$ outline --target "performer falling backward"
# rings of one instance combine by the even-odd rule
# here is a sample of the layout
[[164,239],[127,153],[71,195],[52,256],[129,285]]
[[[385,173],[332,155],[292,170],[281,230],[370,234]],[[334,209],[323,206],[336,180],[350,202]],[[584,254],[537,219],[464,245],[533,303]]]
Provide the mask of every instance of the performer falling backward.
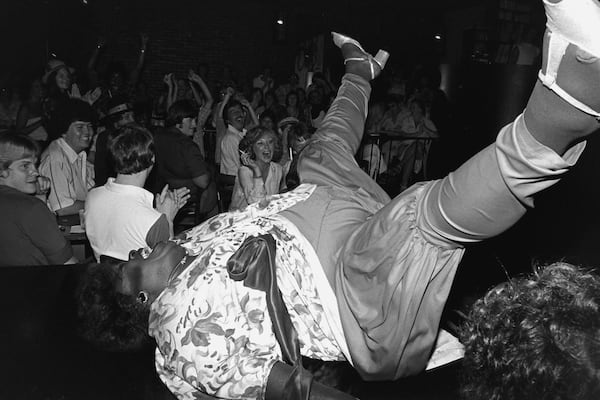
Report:
[[139,257],[115,267],[101,265],[93,268],[82,290],[82,306],[89,321],[88,327],[97,341],[134,347],[139,342],[134,325],[141,325],[156,341],[156,368],[161,379],[179,399],[203,398],[203,394],[232,399],[341,398],[348,396],[313,382],[299,366],[298,354],[324,360],[347,360],[366,380],[389,380],[423,371],[431,354],[439,328],[439,320],[465,244],[495,236],[513,225],[533,203],[534,194],[556,183],[575,163],[585,147],[584,138],[599,128],[600,104],[600,6],[597,0],[546,0],[547,28],[544,39],[542,71],[524,112],[500,131],[496,141],[442,180],[419,183],[392,200],[353,160],[361,141],[372,81],[381,71],[389,55],[382,50],[373,58],[354,40],[333,32],[333,39],[345,59],[346,74],[322,126],[299,154],[298,173],[302,184],[297,189],[250,206],[245,211],[221,214],[187,232],[184,239],[159,246],[145,259]]

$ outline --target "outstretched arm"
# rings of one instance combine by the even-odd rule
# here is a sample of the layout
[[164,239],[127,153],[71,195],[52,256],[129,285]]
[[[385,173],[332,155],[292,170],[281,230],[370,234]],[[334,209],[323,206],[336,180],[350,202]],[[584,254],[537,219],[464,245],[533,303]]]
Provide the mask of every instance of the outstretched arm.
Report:
[[106,43],[105,39],[103,37],[99,37],[96,43],[96,45],[88,61],[87,67],[87,71],[88,77],[90,81],[90,87],[98,87],[98,74],[96,70],[96,66],[99,54]]
[[170,73],[165,75],[163,80],[166,85],[167,85],[168,89],[167,99],[166,106],[167,111],[168,111],[172,104],[176,101],[177,97],[177,91],[178,91],[176,82],[172,73]]
[[145,61],[145,55],[149,38],[148,34],[142,33],[140,35],[141,46],[140,47],[140,52],[136,66],[133,71],[131,75],[131,82],[132,87],[135,87],[139,81],[141,74]]
[[[430,221],[445,235],[457,241],[479,240],[502,232],[516,222],[523,214],[527,207],[533,207],[533,195],[557,182],[576,161],[584,148],[583,140],[600,127],[595,117],[576,108],[538,81],[534,88],[524,113],[512,124],[503,129],[493,147],[480,153],[439,184],[429,197]],[[561,62],[556,81],[573,97],[596,109],[600,108],[600,94],[589,90],[600,77],[600,59],[584,52],[573,44],[569,44]],[[543,62],[547,64],[550,33],[545,32]],[[543,64],[542,70],[546,71],[547,65]]]

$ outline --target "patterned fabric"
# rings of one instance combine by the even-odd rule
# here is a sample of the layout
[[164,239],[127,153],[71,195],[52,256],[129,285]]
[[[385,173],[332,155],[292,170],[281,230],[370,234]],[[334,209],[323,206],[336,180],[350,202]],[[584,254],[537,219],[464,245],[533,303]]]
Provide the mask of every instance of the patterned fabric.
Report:
[[275,361],[281,360],[281,351],[273,332],[265,301],[265,293],[244,286],[243,281],[233,281],[228,277],[226,262],[248,236],[270,233],[277,242],[276,264],[278,284],[299,339],[302,355],[329,361],[345,359],[325,314],[315,281],[314,271],[322,266],[313,264],[317,256],[305,254],[313,250],[291,223],[276,213],[310,197],[315,185],[302,185],[292,192],[272,197],[266,205],[253,204],[243,212],[221,214],[190,230],[179,244],[186,248],[188,255],[196,257],[168,286],[152,305],[149,332],[157,341],[156,366],[160,378],[179,399],[203,398],[202,393],[233,399],[252,399],[263,398],[269,373]]

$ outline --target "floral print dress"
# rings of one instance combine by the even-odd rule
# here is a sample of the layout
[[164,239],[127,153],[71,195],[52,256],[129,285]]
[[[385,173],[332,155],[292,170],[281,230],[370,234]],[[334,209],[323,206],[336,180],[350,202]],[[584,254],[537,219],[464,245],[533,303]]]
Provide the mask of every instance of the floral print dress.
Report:
[[273,332],[270,318],[267,311],[265,292],[245,287],[243,281],[235,281],[229,278],[226,263],[230,257],[250,235],[272,234],[277,244],[276,260],[278,285],[299,338],[301,353],[306,356],[326,360],[344,360],[347,352],[335,299],[314,250],[293,224],[276,213],[308,198],[314,190],[314,185],[302,185],[294,191],[271,197],[266,204],[252,204],[244,211],[221,214],[190,230],[180,242],[192,260],[151,305],[149,334],[157,341],[156,368],[161,379],[179,399],[209,398],[203,394],[232,399],[259,399],[264,397],[268,376],[274,363],[281,359],[281,350]]

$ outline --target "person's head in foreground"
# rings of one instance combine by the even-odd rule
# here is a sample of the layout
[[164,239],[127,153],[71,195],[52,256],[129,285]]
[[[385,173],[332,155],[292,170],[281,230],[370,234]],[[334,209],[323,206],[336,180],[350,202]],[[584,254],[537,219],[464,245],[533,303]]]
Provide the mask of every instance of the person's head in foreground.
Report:
[[0,185],[7,186],[27,194],[35,194],[37,190],[37,183],[39,174],[37,169],[37,165],[39,150],[35,142],[29,138],[25,136],[10,133],[0,134]]
[[462,331],[462,341],[465,345],[463,396],[467,399],[503,400],[508,399],[563,400],[568,399],[579,400],[600,399],[600,278],[595,274],[566,263],[557,263],[538,269],[532,276],[512,280],[493,288],[481,299],[476,302]]
[[116,136],[109,141],[109,152],[113,160],[116,172],[122,175],[132,175],[145,171],[149,174],[155,162],[155,152],[153,139],[151,133],[144,128],[136,124],[127,124],[119,128]]

